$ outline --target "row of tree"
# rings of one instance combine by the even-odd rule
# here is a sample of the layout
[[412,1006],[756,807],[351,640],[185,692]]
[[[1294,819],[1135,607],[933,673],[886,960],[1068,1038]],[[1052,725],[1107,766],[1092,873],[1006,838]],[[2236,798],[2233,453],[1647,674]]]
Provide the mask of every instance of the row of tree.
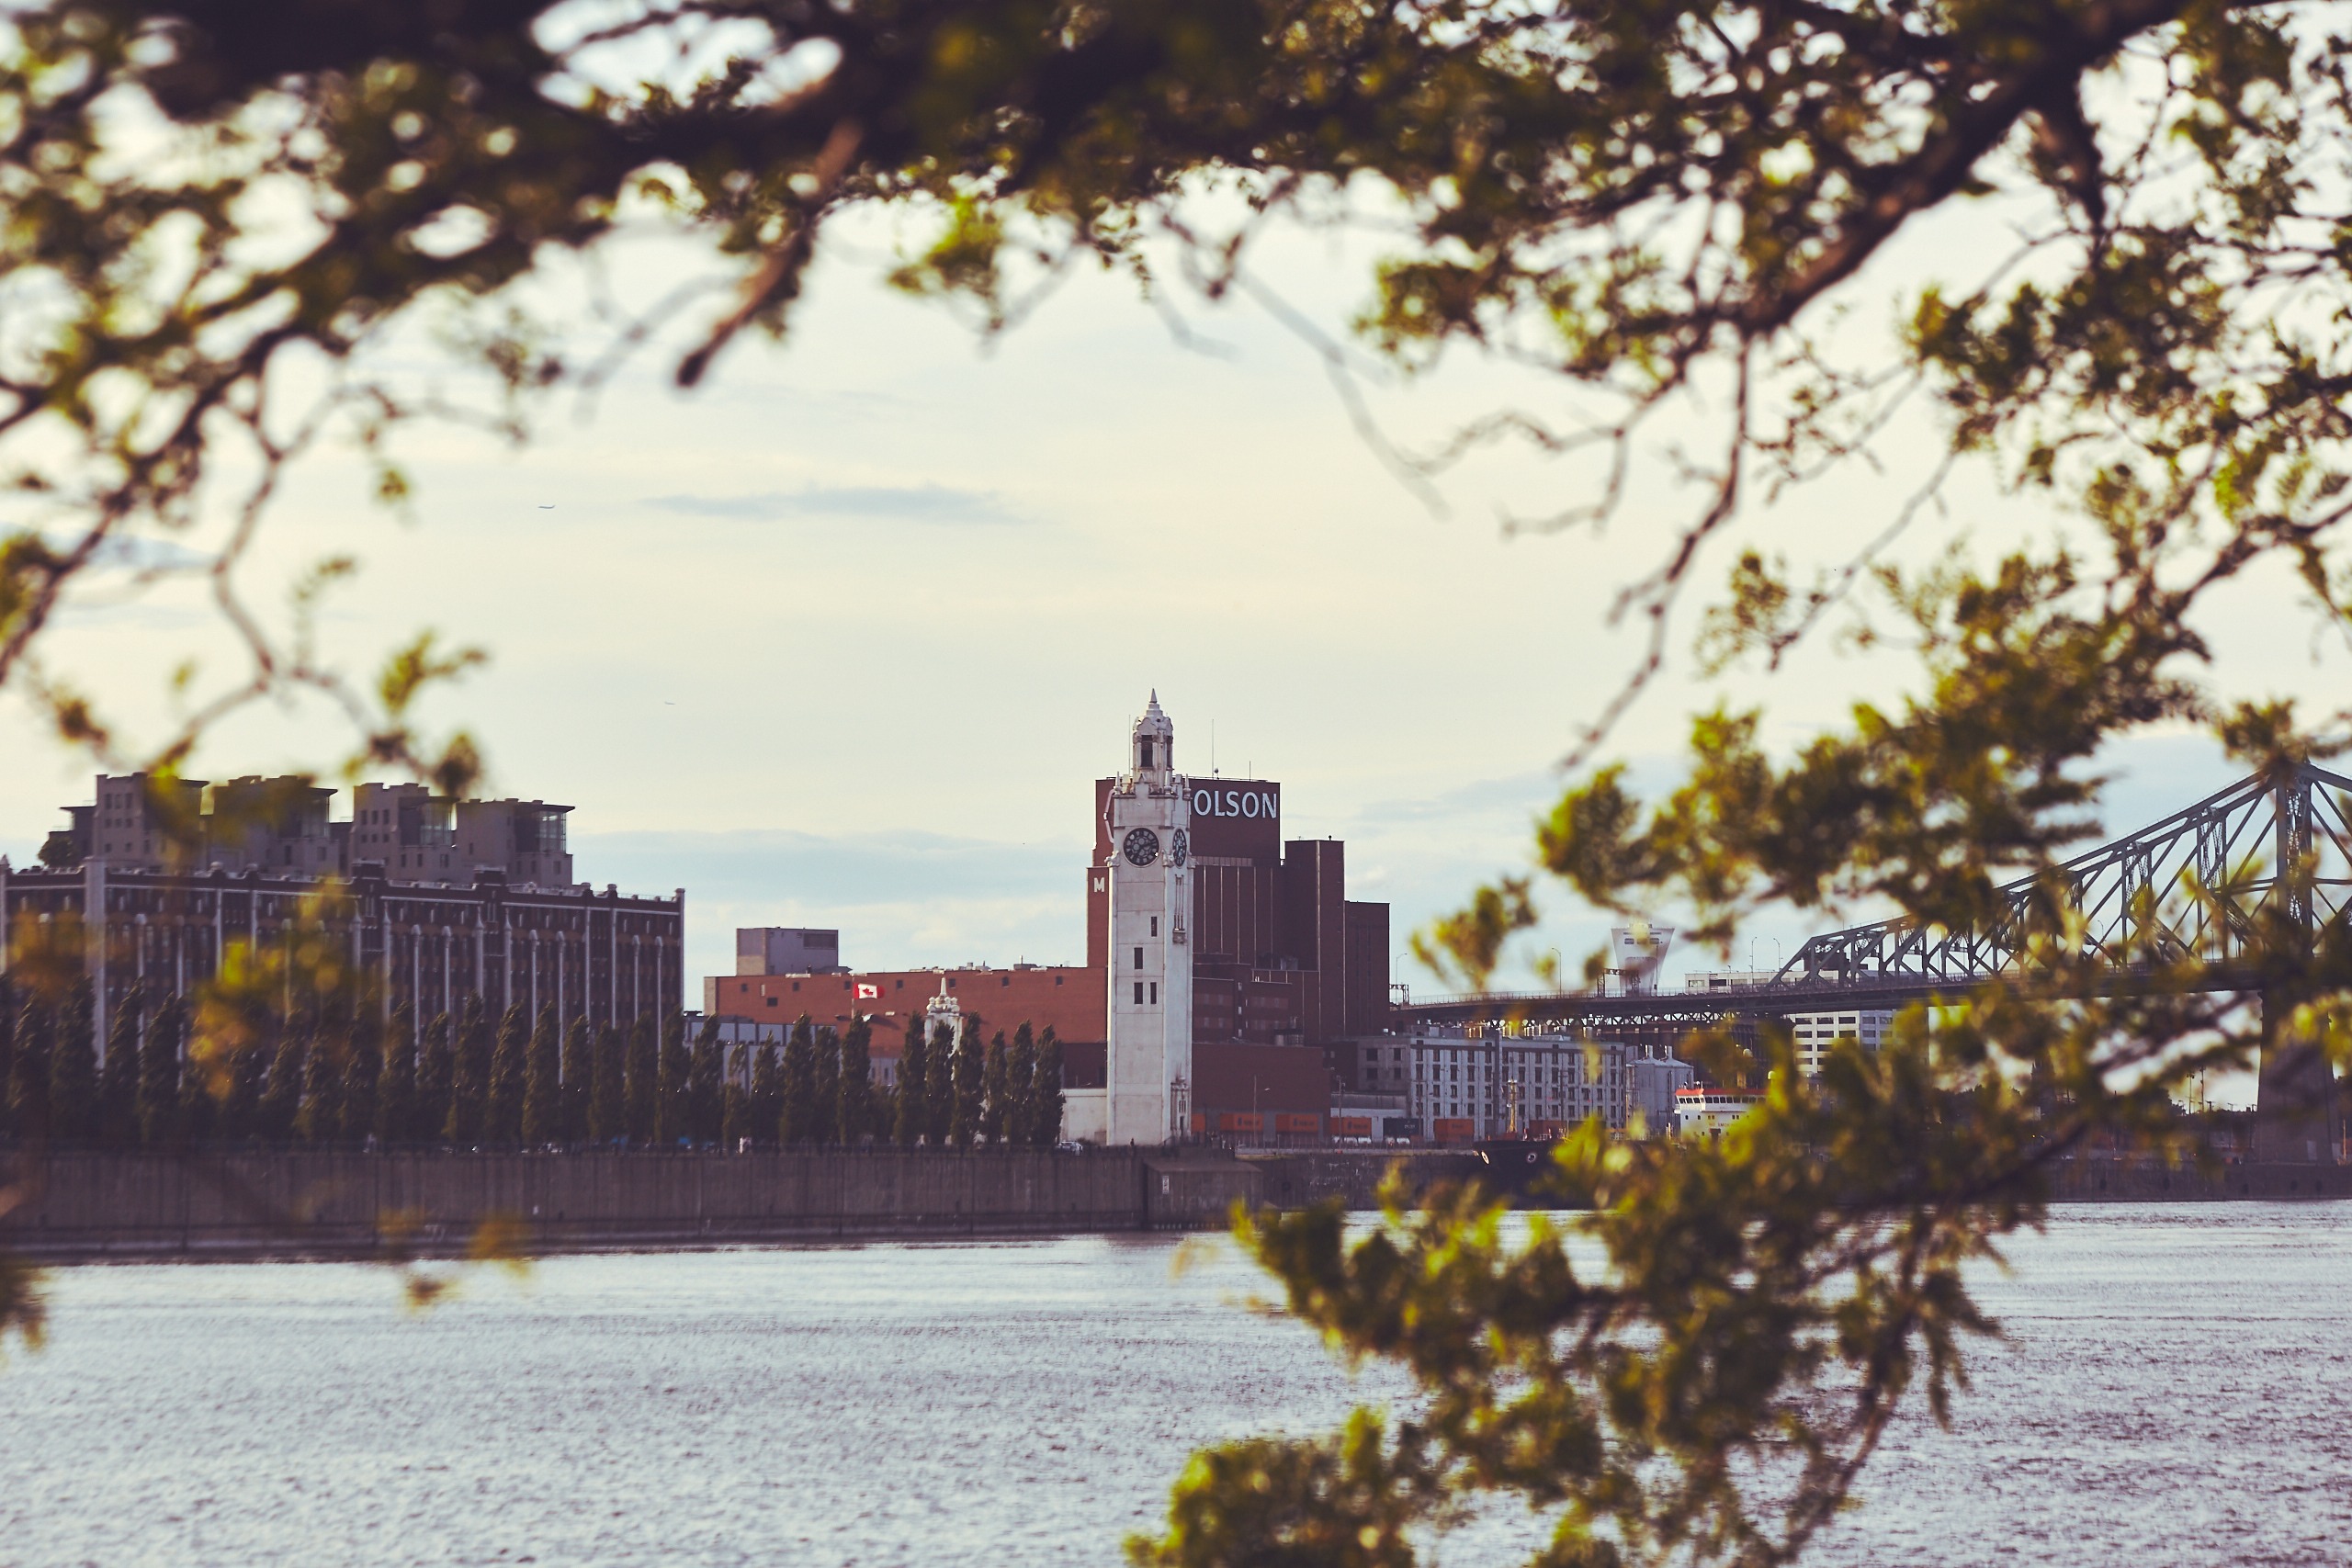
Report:
[[1024,1023],[1009,1044],[1001,1031],[984,1044],[977,1017],[958,1031],[911,1021],[898,1074],[888,1085],[874,1083],[868,1020],[839,1032],[801,1018],[783,1043],[729,1046],[712,1018],[689,1043],[683,1014],[621,1026],[514,1006],[494,1016],[478,995],[417,1026],[411,1008],[298,1006],[271,1014],[236,1049],[193,1055],[189,1002],[175,996],[150,1002],[135,988],[111,1014],[105,1051],[98,1051],[91,988],[84,980],[55,995],[0,983],[0,1137],[126,1149],[240,1143],[476,1147],[899,1145],[903,1146],[1050,1145],[1063,1114],[1061,1048],[1049,1029],[1037,1040]]
[[[1020,1025],[1009,1048],[1001,1030],[981,1047],[981,1020],[971,1014],[958,1031],[944,1021],[929,1025],[921,1015],[910,1020],[896,1077],[891,1134],[899,1145],[969,1147],[976,1143],[1046,1146],[1058,1138],[1064,1108],[1062,1048],[1050,1026],[1035,1040],[1028,1024]],[[805,1018],[793,1034],[796,1043],[808,1024]]]

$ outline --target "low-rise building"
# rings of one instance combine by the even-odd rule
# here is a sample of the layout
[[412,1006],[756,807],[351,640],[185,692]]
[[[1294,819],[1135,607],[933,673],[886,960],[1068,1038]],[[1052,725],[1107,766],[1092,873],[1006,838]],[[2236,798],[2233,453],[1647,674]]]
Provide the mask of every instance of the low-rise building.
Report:
[[762,927],[736,929],[736,976],[742,976],[800,975],[842,975],[848,973],[840,961],[840,934],[837,929]]
[[1342,1144],[1416,1142],[1419,1131],[1412,1117],[1409,1097],[1406,1092],[1385,1093],[1341,1087],[1333,1090],[1328,1125],[1330,1141]]
[[[1879,1050],[1891,1032],[1894,1012],[1890,1009],[1844,1009],[1783,1013],[1790,1027],[1801,1072],[1808,1080],[1818,1077],[1824,1058],[1839,1040],[1853,1039],[1869,1054]],[[1686,977],[1686,989],[1719,993],[1770,984],[1776,977],[1773,971],[1704,972]]]
[[1104,1032],[1103,976],[1085,967],[1023,964],[1012,967],[872,971],[836,968],[825,973],[770,973],[704,977],[703,1010],[713,1016],[789,1024],[805,1012],[817,1023],[842,1028],[859,1016],[873,1018],[876,1031],[903,1030],[910,1013],[923,1013],[933,997],[950,996],[966,1010],[980,1014],[990,1032],[1001,1026],[1009,1032],[1026,1021],[1038,1034],[1050,1026],[1066,1046],[1092,1044],[1098,1066]]
[[[1594,1116],[1613,1132],[1626,1132],[1632,1126],[1637,1081],[1655,1098],[1654,1079],[1688,1082],[1689,1066],[1636,1044],[1501,1026],[1428,1025],[1403,1034],[1367,1038],[1355,1043],[1357,1085],[1365,1091],[1401,1087],[1418,1135],[1443,1144],[1509,1135],[1555,1136]],[[1637,1079],[1635,1064],[1657,1063]]]
[[1640,1134],[1654,1137],[1671,1133],[1677,1128],[1680,1091],[1694,1086],[1695,1071],[1691,1065],[1671,1056],[1640,1054],[1627,1060],[1628,1095],[1633,1117],[1629,1117],[1628,1129],[1633,1131],[1634,1116],[1638,1118]]

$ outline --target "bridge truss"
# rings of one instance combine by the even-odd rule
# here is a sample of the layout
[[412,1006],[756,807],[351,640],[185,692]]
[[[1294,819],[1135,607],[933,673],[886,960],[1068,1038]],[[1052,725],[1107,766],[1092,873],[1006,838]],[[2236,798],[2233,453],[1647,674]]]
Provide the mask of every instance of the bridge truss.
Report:
[[[2196,957],[2221,977],[2246,955],[2257,912],[2274,908],[2312,938],[2352,907],[2352,779],[2306,762],[2274,773],[2251,775],[2160,821],[2002,889],[2003,913],[1988,929],[1953,931],[1898,918],[1818,935],[1806,942],[1774,977],[1774,987],[1810,987],[1827,984],[1871,988],[1962,987],[2018,971],[2024,961],[2031,907],[2052,890],[2084,920],[2086,956],[2123,964],[2126,952],[2153,946],[2168,958]],[[2191,897],[2182,884],[2191,876],[2209,897]]]
[[[2147,828],[2075,857],[2039,878],[2023,878],[2001,889],[2004,912],[1989,930],[1955,931],[1897,918],[1810,938],[1770,982],[1712,992],[1499,993],[1398,999],[1393,1011],[1400,1021],[1439,1025],[1509,1018],[1537,1026],[1595,1032],[1704,1027],[1723,1021],[1830,1010],[1896,1008],[2020,971],[2032,900],[2053,886],[2083,919],[2090,956],[2115,954],[2119,981],[2129,976],[2123,957],[2135,944],[2202,960],[2215,989],[2239,989],[2257,914],[2274,906],[2311,936],[2352,909],[2352,779],[2308,763],[2279,774],[2251,775]],[[2192,899],[2181,885],[2188,872],[2210,897]]]

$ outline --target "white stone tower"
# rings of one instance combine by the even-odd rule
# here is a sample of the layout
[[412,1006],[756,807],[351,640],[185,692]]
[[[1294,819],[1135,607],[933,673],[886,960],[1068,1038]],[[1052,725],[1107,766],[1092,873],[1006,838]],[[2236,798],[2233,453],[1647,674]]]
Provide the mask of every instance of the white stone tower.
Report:
[[1109,946],[1105,1143],[1158,1144],[1187,1128],[1177,1123],[1187,1111],[1193,1071],[1193,965],[1186,925],[1191,910],[1189,881],[1189,794],[1183,777],[1173,770],[1173,728],[1159,705],[1155,690],[1147,711],[1133,727],[1128,770],[1114,783],[1106,808],[1112,852],[1108,869]]

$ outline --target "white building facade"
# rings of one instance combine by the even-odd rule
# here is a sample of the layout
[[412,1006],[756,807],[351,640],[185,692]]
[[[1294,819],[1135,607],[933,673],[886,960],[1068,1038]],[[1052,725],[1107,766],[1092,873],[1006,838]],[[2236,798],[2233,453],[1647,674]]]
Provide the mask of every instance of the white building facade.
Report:
[[[1850,1009],[1784,1014],[1790,1024],[1801,1074],[1809,1080],[1818,1077],[1823,1060],[1840,1039],[1854,1039],[1868,1053],[1876,1054],[1892,1031],[1893,1010]],[[1692,975],[1686,981],[1687,990],[1717,993],[1768,984],[1775,977],[1771,971],[1728,971]]]
[[1809,1080],[1818,1077],[1824,1058],[1839,1040],[1855,1039],[1866,1053],[1875,1055],[1892,1031],[1893,1010],[1862,1009],[1841,1012],[1826,1011],[1788,1015],[1801,1073]]
[[1187,1129],[1193,1078],[1193,964],[1185,920],[1190,906],[1189,788],[1174,766],[1172,725],[1157,703],[1156,691],[1131,731],[1129,766],[1113,784],[1105,809],[1113,852],[1107,871],[1109,919],[1105,1088],[1067,1091],[1064,1136],[1112,1145],[1162,1143]]
[[[1632,1120],[1638,1048],[1621,1043],[1490,1026],[1420,1027],[1408,1034],[1358,1042],[1360,1079],[1369,1088],[1388,1088],[1402,1074],[1408,1106],[1420,1136],[1443,1143],[1518,1135],[1552,1135],[1597,1115],[1612,1131],[1625,1132]],[[1688,1065],[1673,1062],[1684,1082],[1690,1081]],[[1662,1131],[1664,1122],[1652,1122],[1648,1130]]]

